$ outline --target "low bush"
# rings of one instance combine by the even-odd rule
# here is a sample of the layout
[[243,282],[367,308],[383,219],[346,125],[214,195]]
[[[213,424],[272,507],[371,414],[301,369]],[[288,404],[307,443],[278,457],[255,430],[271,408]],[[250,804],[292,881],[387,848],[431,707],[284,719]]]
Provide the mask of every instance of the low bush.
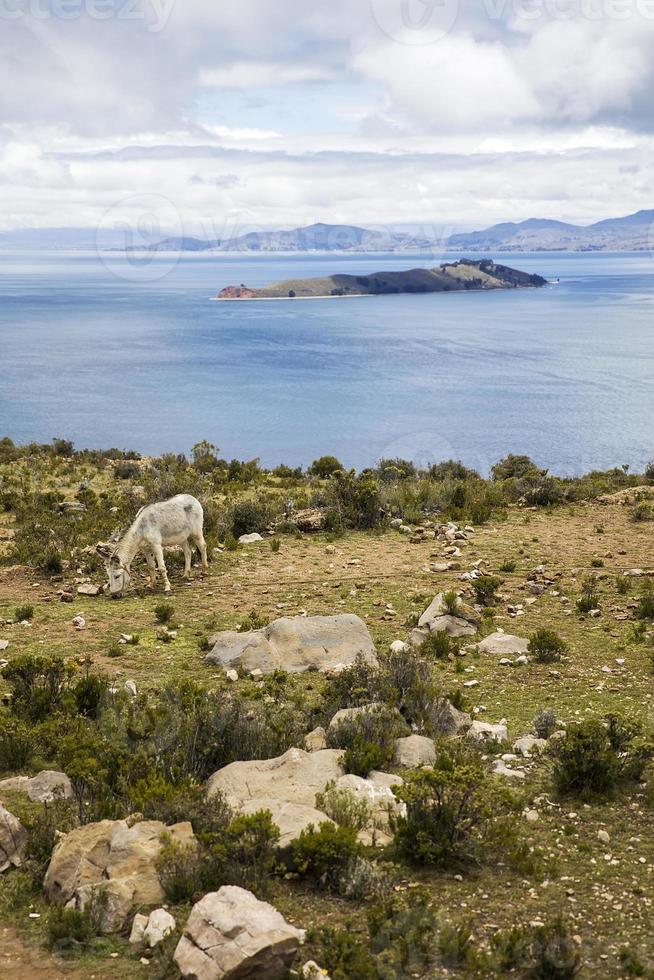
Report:
[[497,966],[501,973],[509,973],[534,980],[571,980],[578,975],[581,967],[581,956],[567,926],[561,917],[543,925],[515,926],[506,933],[497,933],[493,940]]
[[402,856],[417,864],[448,868],[456,868],[481,861],[492,818],[500,812],[494,799],[485,767],[479,758],[472,750],[448,747],[439,752],[433,769],[417,771],[409,775],[402,786],[395,787],[393,793],[407,806],[405,815],[392,817],[395,834],[395,847]]
[[358,795],[346,787],[338,787],[335,782],[331,781],[322,793],[317,793],[315,804],[317,809],[325,813],[336,823],[341,826],[354,828],[357,832],[372,824],[372,809],[368,799]]
[[264,532],[269,524],[273,515],[268,505],[263,500],[243,500],[233,506],[230,519],[230,530],[235,539],[247,534]]
[[553,776],[556,789],[560,794],[579,796],[583,798],[600,797],[610,797],[620,788],[639,781],[648,762],[654,754],[654,747],[642,738],[642,729],[639,724],[626,722],[618,716],[610,715],[603,719],[591,719],[569,726],[565,737],[555,743],[551,749],[554,762]]
[[9,685],[11,693],[11,711],[16,716],[32,722],[42,721],[61,708],[65,698],[71,690],[76,673],[76,667],[70,662],[57,655],[42,655],[24,654],[16,657],[2,670],[2,676]]
[[30,604],[24,604],[16,607],[14,614],[14,621],[18,623],[32,620],[34,613],[34,606]]
[[311,825],[292,843],[292,861],[299,874],[323,882],[329,887],[336,887],[340,876],[350,863],[361,854],[362,847],[357,840],[357,830],[353,827],[338,826],[324,821],[317,830]]
[[344,719],[328,731],[328,745],[332,748],[344,749],[343,765],[347,772],[366,777],[372,769],[383,769],[390,765],[394,755],[395,739],[406,733],[406,726],[396,710],[381,704],[376,704],[352,717]]
[[540,629],[531,635],[528,647],[529,652],[536,661],[540,663],[552,663],[561,659],[567,648],[566,644],[563,640],[555,631],[548,629]]
[[182,845],[175,842],[168,833],[163,839],[163,845],[156,861],[156,869],[163,889],[168,900],[173,903],[192,902],[202,889],[205,863],[198,847],[194,844]]
[[441,661],[445,661],[458,652],[458,646],[449,636],[444,630],[438,632],[429,634],[420,645],[420,655],[427,659]]
[[636,615],[639,620],[654,620],[654,589],[650,581],[645,581],[642,588],[636,611]]
[[54,905],[49,909],[46,923],[47,933],[47,941],[50,948],[58,952],[73,951],[89,947],[99,934],[103,903],[101,897],[98,896],[88,902],[83,910],[58,905]]
[[15,772],[28,768],[35,751],[34,735],[31,727],[18,719],[2,716],[0,720],[0,771]]
[[161,625],[167,625],[172,622],[175,614],[175,608],[170,602],[159,602],[154,609],[154,613],[156,622]]
[[597,582],[597,578],[593,575],[584,578],[579,599],[577,601],[577,610],[583,614],[587,613],[594,609],[598,608],[600,600]]
[[476,599],[478,603],[484,606],[494,606],[497,602],[497,592],[503,581],[497,577],[488,575],[484,575],[474,580],[472,584]]
[[532,724],[534,733],[536,737],[547,740],[557,729],[558,725],[556,713],[553,709],[547,708],[540,710],[535,717]]

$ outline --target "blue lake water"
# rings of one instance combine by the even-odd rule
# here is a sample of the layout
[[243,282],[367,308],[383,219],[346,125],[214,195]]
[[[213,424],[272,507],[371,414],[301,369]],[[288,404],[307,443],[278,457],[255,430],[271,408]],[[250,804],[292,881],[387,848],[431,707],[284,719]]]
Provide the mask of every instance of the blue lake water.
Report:
[[119,254],[4,252],[0,254],[0,432],[19,442],[67,437],[79,447],[117,446],[146,452],[185,451],[203,437],[215,443],[226,457],[260,458],[264,464],[305,464],[324,452],[335,452],[347,465],[365,466],[384,456],[409,456],[421,463],[455,457],[484,471],[508,451],[527,453],[556,472],[568,474],[625,463],[639,467],[654,456],[654,260],[647,253],[501,255],[500,261],[561,281],[541,290],[395,296],[338,300],[220,303],[209,300],[225,284],[259,285],[284,278],[437,264],[422,256],[159,256],[135,264]]

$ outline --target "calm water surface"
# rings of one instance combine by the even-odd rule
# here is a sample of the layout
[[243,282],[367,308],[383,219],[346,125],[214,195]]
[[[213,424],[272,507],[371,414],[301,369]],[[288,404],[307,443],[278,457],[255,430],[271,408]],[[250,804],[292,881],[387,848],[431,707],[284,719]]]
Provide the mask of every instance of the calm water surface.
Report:
[[79,446],[135,448],[143,452],[186,451],[202,437],[215,442],[226,457],[261,458],[264,463],[305,464],[323,452],[334,452],[349,465],[363,466],[389,455],[411,457],[422,463],[455,456],[483,471],[508,451],[525,452],[560,474],[626,463],[639,467],[654,456],[654,262],[648,254],[590,255],[502,255],[501,261],[561,281],[542,290],[365,298],[343,300],[216,303],[209,298],[229,282],[261,285],[277,279],[435,264],[422,256],[188,256],[177,261],[163,254],[138,266],[119,255],[2,252],[0,256],[0,432],[20,442],[67,436]]

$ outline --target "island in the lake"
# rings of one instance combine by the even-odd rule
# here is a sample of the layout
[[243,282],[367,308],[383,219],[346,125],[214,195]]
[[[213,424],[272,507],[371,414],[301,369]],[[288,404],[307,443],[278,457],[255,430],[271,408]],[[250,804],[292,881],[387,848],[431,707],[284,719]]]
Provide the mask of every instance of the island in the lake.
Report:
[[282,281],[260,288],[250,288],[244,284],[227,286],[218,293],[217,300],[306,299],[417,293],[449,292],[453,291],[543,287],[548,281],[540,276],[497,264],[487,259],[478,261],[462,259],[432,269],[418,268],[412,270],[379,272],[366,275],[337,274],[332,276]]

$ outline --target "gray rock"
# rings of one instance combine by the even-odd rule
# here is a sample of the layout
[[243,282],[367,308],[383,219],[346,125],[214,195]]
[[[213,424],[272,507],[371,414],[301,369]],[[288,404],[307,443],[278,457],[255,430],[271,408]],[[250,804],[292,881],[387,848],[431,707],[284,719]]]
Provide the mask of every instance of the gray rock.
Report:
[[245,534],[240,536],[238,540],[240,544],[247,545],[256,543],[260,542],[264,540],[261,534],[257,533],[252,533],[250,534]]
[[494,773],[503,777],[521,780],[526,778],[526,775],[524,771],[517,769],[511,769],[503,759],[496,759],[494,762]]
[[85,583],[77,587],[77,593],[81,595],[93,597],[100,595],[102,591],[101,586],[96,585],[89,583]]
[[134,917],[130,934],[129,939],[130,944],[134,945],[138,945],[142,943],[145,929],[148,923],[148,916],[140,913],[137,913]]
[[374,645],[365,623],[356,615],[343,614],[334,616],[280,618],[262,629],[244,633],[229,631],[217,634],[210,641],[214,646],[204,659],[209,663],[225,667],[241,667],[248,671],[259,669],[265,674],[273,673],[278,668],[293,673],[314,669],[326,672],[340,665],[349,666],[361,655],[370,664],[377,665]]
[[362,715],[373,713],[383,710],[383,706],[378,702],[375,702],[367,704],[348,708],[341,709],[334,714],[329,723],[329,730],[332,731],[344,722],[350,721]]
[[468,731],[466,737],[472,740],[481,742],[488,741],[493,741],[502,742],[508,740],[508,729],[505,723],[493,724],[475,720]]
[[434,765],[436,758],[435,744],[432,739],[416,734],[396,739],[394,764],[399,767],[411,769],[426,765]]
[[150,948],[153,948],[165,939],[167,935],[174,931],[176,927],[176,920],[167,910],[160,908],[151,912],[143,933],[143,938]]
[[479,653],[484,654],[499,655],[503,657],[514,655],[518,655],[527,654],[529,643],[528,639],[498,631],[483,639],[477,646]]
[[440,630],[432,625],[437,621],[445,618],[461,620],[469,624],[478,625],[481,620],[479,613],[471,606],[460,599],[458,600],[455,615],[451,615],[446,606],[444,599],[444,593],[438,593],[429,606],[422,615],[418,623],[419,627],[428,627],[433,633]]
[[28,838],[27,832],[18,819],[0,804],[0,874],[12,867],[20,867],[24,862]]
[[52,802],[56,799],[70,799],[73,795],[72,786],[68,776],[64,773],[56,771],[44,770],[28,781],[27,788],[27,794],[33,802],[47,803]]
[[432,715],[433,723],[442,734],[448,737],[454,737],[462,734],[470,728],[472,721],[470,714],[460,711],[453,706],[449,700],[443,698],[438,701]]
[[514,752],[524,756],[530,755],[533,751],[540,752],[544,750],[547,744],[546,740],[529,735],[525,735],[515,741],[512,747]]
[[403,812],[404,808],[393,792],[393,787],[404,785],[404,780],[398,775],[372,771],[366,779],[351,773],[344,775],[335,781],[336,788],[340,790],[346,790],[358,798],[363,799],[369,804],[373,820],[378,825],[387,826],[390,814],[398,814]]
[[272,822],[278,827],[280,834],[276,848],[281,852],[287,851],[300,834],[311,827],[317,830],[321,823],[334,823],[326,814],[315,807],[302,804],[274,799],[269,799],[257,797],[241,804],[238,808],[240,813],[246,815],[251,815],[262,810],[270,811]]
[[9,645],[9,641],[4,639],[0,639],[0,651],[4,651],[8,649]]
[[273,906],[259,900],[250,892],[236,886],[223,886],[219,891],[207,894],[193,907],[181,939],[174,953],[174,960],[182,976],[191,980],[282,980],[290,970],[304,936],[303,931],[289,924]]

